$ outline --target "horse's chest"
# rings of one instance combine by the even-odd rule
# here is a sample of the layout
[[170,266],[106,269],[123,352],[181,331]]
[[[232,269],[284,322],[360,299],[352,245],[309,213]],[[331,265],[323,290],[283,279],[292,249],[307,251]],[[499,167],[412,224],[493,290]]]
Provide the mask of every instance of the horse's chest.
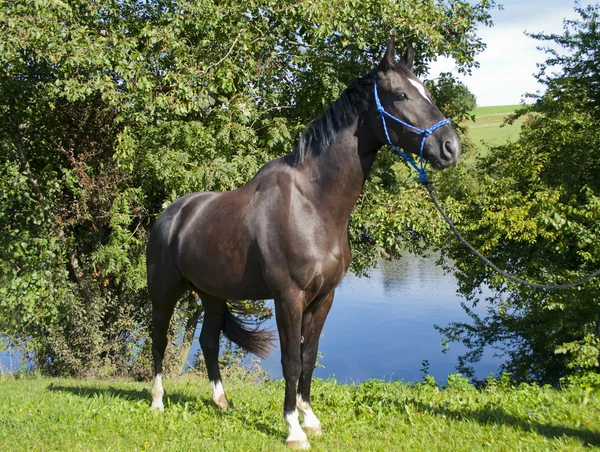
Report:
[[341,240],[336,243],[330,244],[322,243],[315,247],[305,247],[297,249],[297,253],[290,261],[291,276],[301,289],[310,294],[316,295],[329,292],[337,287],[347,272],[350,260],[350,251],[347,240]]

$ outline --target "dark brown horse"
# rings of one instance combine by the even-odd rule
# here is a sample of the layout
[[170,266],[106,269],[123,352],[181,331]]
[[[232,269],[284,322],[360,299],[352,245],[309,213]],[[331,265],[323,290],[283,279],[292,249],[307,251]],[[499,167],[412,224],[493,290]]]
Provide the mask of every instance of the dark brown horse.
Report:
[[[420,154],[436,169],[455,166],[460,154],[460,142],[452,128],[444,123],[425,135],[418,133],[443,120],[442,114],[432,102],[424,86],[412,73],[413,51],[410,47],[400,63],[395,63],[395,46],[390,42],[382,61],[372,73],[356,80],[326,112],[309,126],[292,153],[268,163],[243,187],[224,193],[194,193],[178,199],[165,209],[152,228],[147,250],[148,286],[153,307],[152,332],[155,378],[152,390],[152,408],[163,409],[162,365],[167,339],[167,330],[176,302],[186,291],[193,289],[200,295],[205,311],[200,341],[212,387],[214,403],[225,409],[229,405],[222,386],[218,362],[220,332],[247,350],[262,356],[269,350],[270,332],[251,330],[232,314],[226,300],[274,299],[283,373],[286,384],[283,414],[290,430],[285,444],[294,448],[309,448],[309,443],[304,429],[320,435],[322,426],[310,407],[310,390],[320,334],[334,297],[334,291],[348,270],[351,257],[348,236],[349,219],[379,149],[390,141],[412,154]],[[375,92],[384,111],[415,128],[386,119],[382,122],[382,111],[377,109]],[[300,426],[297,409],[302,413],[304,422]]]

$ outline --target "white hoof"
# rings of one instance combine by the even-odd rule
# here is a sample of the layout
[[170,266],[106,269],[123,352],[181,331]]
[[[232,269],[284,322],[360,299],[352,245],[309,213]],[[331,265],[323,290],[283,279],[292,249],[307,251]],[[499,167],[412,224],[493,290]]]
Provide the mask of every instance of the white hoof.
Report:
[[293,450],[306,450],[310,449],[310,444],[308,440],[309,439],[303,439],[301,440],[286,440],[286,446]]
[[162,402],[162,400],[158,401],[153,401],[151,405],[151,410],[163,412],[164,410],[164,406]]
[[223,386],[221,380],[211,381],[212,391],[212,400],[221,410],[226,411],[230,408],[230,404],[225,394]]
[[297,410],[284,414],[284,418],[287,424],[288,424],[289,432],[288,436],[286,440],[286,446],[292,449],[297,450],[305,450],[310,448],[310,444],[307,437],[306,433],[302,429],[299,422],[298,418],[298,414]]
[[151,410],[165,411],[162,400],[164,392],[162,385],[162,376],[159,372],[155,377],[151,392],[152,402],[151,406]]
[[213,399],[213,401],[222,411],[226,411],[230,408],[230,404],[228,400],[225,396],[226,395],[221,395],[217,400]]
[[314,425],[307,425],[305,421],[300,426],[304,429],[303,430],[315,436],[320,436],[323,434],[321,425],[320,424]]
[[322,431],[321,424],[319,420],[313,412],[309,403],[305,402],[299,393],[297,396],[297,405],[298,409],[302,412],[304,419],[301,425],[303,429],[316,436],[322,435]]

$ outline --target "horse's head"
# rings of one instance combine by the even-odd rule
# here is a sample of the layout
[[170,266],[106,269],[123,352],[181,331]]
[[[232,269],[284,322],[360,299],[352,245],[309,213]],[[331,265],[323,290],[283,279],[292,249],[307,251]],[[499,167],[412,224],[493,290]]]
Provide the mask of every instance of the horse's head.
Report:
[[[456,165],[461,152],[461,145],[457,135],[440,111],[433,103],[426,87],[415,76],[412,71],[414,55],[413,48],[409,47],[406,54],[399,63],[395,63],[395,49],[394,42],[390,41],[384,56],[377,68],[374,94],[379,108],[373,123],[378,138],[385,144],[391,143],[404,149],[405,152],[421,156],[430,163],[433,168],[442,169]],[[383,115],[387,131],[387,137],[382,120]]]

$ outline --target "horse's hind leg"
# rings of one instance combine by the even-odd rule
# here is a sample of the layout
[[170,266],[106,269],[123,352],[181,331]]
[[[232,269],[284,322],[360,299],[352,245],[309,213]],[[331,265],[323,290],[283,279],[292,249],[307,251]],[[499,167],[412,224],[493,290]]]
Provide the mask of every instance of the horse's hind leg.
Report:
[[226,301],[209,295],[204,293],[200,294],[204,309],[204,316],[200,339],[200,343],[203,353],[209,379],[211,383],[212,391],[212,401],[223,410],[227,410],[229,406],[229,402],[225,394],[222,383],[218,360],[219,353],[220,333],[224,328],[227,308]]
[[152,399],[151,409],[163,410],[164,408],[162,399],[164,392],[162,385],[163,362],[167,343],[167,336],[169,325],[176,303],[186,290],[187,286],[185,282],[176,270],[157,272],[154,266],[149,266],[149,282],[148,286],[151,300],[152,300],[152,352],[154,363],[154,383],[151,391]]
[[313,412],[311,406],[310,392],[313,372],[315,367],[318,350],[318,345],[321,332],[326,319],[333,302],[334,293],[333,291],[324,298],[314,300],[303,313],[302,328],[302,334],[303,340],[301,348],[302,365],[302,369],[298,387],[298,392],[296,400],[297,407],[303,415],[303,419],[302,427],[313,434],[320,435],[322,431],[320,422]]

